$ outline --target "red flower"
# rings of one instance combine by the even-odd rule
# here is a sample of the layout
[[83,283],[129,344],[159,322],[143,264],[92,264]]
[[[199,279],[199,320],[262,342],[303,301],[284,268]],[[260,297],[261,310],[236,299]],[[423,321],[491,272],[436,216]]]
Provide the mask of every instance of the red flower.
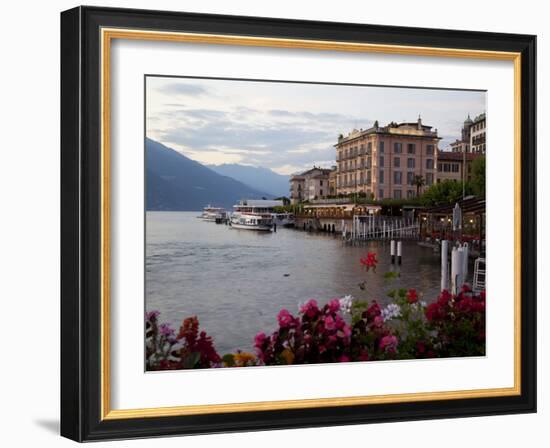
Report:
[[376,253],[372,252],[368,252],[366,257],[360,258],[360,262],[361,264],[368,272],[371,267],[374,271],[376,271],[376,267],[378,263],[378,261],[376,257]]
[[441,305],[445,305],[452,299],[452,295],[446,290],[442,290],[438,298],[438,303]]
[[415,289],[409,289],[406,295],[409,305],[410,304],[416,303],[418,301],[418,297],[417,293]]
[[446,312],[442,305],[440,303],[436,302],[431,304],[426,308],[425,313],[427,320],[431,322],[432,321],[441,319],[445,317],[446,316]]

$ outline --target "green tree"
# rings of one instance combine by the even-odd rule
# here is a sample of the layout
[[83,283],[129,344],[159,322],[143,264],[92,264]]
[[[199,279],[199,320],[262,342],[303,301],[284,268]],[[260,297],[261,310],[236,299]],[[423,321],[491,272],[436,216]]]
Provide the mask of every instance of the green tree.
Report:
[[486,168],[486,160],[484,155],[475,159],[472,163],[471,183],[472,185],[473,191],[476,196],[483,197],[485,196]]
[[[449,204],[453,204],[457,201],[462,198],[462,182],[447,179],[433,185],[428,188],[424,193],[421,199],[423,204],[430,206]],[[469,195],[473,194],[473,189],[471,184],[468,181],[465,186],[465,194]]]
[[423,176],[421,175],[415,175],[411,183],[411,185],[416,186],[416,196],[419,197],[420,193],[420,188],[425,185],[425,180]]

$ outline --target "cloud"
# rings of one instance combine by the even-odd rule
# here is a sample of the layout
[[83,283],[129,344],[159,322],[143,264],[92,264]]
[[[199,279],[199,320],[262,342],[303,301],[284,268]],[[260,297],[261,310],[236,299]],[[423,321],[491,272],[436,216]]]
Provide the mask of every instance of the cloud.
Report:
[[202,86],[198,84],[188,84],[177,82],[173,83],[162,85],[157,89],[161,93],[169,95],[175,95],[198,96],[203,95],[207,93],[207,90]]
[[[228,160],[227,155],[240,155],[240,162],[259,166],[270,167],[289,165],[301,167],[313,160],[334,160],[335,154],[333,146],[337,138],[337,129],[346,129],[354,119],[344,114],[303,112],[265,111],[258,108],[244,107],[236,107],[224,110],[197,108],[181,108],[161,112],[161,121],[168,125],[163,128],[157,127],[157,122],[152,122],[147,132],[164,143],[187,148],[183,153],[203,162],[206,158],[209,163],[223,163]],[[220,160],[215,160],[215,155],[219,155]],[[201,151],[207,155],[200,156]]]
[[339,133],[347,134],[352,128],[369,128],[377,118],[382,126],[391,121],[414,121],[420,112],[424,123],[438,129],[441,138],[440,148],[445,148],[460,135],[460,130],[468,111],[472,116],[484,110],[485,94],[478,92],[455,92],[408,88],[396,89],[381,87],[356,87],[294,84],[289,83],[163,78],[156,78],[148,87],[147,125],[147,135],[198,161],[211,164],[236,163],[266,167],[285,174],[307,169],[314,164],[329,166],[335,163],[335,145]]

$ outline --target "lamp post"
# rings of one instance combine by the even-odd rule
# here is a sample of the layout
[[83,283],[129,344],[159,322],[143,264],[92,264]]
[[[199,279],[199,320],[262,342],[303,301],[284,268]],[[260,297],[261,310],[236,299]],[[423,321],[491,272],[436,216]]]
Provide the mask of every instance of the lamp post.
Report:
[[464,201],[465,195],[465,183],[466,163],[466,149],[464,146],[463,151],[463,158],[462,177],[462,197]]

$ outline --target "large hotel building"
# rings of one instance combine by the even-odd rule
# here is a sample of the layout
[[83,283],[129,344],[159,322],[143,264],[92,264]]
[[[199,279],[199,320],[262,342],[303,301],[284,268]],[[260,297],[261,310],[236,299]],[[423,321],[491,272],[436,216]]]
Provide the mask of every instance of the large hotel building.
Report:
[[437,129],[424,125],[419,117],[417,122],[409,123],[393,123],[380,127],[377,121],[371,128],[364,130],[354,130],[347,136],[340,136],[335,146],[337,154],[336,194],[365,193],[377,200],[387,198],[401,199],[414,197],[417,193],[417,187],[415,183],[415,176],[422,176],[424,184],[420,189],[420,193],[434,183],[437,171],[438,142],[441,138],[437,135]]

